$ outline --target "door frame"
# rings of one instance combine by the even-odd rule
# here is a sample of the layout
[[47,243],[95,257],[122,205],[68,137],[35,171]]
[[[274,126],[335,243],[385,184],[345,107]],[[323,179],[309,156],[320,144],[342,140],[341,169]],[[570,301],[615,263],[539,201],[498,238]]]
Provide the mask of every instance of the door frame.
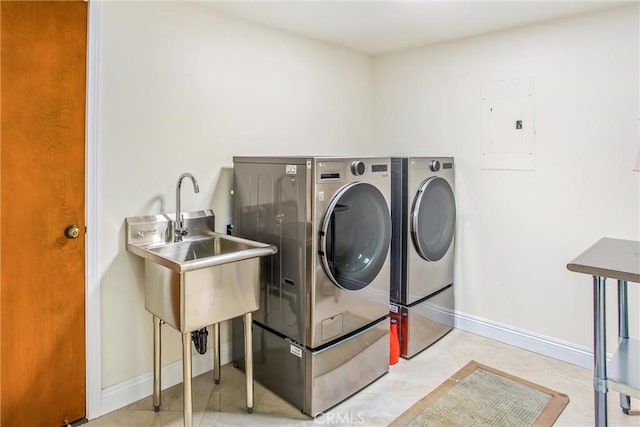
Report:
[[102,415],[101,329],[101,312],[99,264],[99,249],[97,239],[99,219],[99,181],[100,113],[100,75],[102,44],[102,6],[100,0],[88,0],[88,18],[86,105],[86,136],[85,217],[87,229],[86,237],[85,272],[86,371],[86,419],[92,419]]

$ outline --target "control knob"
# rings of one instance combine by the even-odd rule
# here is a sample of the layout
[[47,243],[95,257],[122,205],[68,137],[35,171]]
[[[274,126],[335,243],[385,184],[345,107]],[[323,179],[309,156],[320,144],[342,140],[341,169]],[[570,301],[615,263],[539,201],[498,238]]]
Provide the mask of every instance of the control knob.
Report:
[[365,164],[361,161],[353,161],[351,165],[351,170],[354,175],[359,176],[364,174],[366,169]]

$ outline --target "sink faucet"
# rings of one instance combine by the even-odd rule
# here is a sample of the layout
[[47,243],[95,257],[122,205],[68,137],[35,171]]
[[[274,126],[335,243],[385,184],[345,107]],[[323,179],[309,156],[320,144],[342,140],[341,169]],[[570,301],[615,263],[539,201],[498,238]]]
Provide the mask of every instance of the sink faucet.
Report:
[[185,178],[190,178],[193,184],[194,192],[199,194],[199,186],[197,181],[192,174],[185,172],[178,179],[176,187],[176,218],[175,223],[174,242],[182,241],[182,237],[187,235],[188,231],[184,228],[183,217],[182,219],[180,192],[182,181]]

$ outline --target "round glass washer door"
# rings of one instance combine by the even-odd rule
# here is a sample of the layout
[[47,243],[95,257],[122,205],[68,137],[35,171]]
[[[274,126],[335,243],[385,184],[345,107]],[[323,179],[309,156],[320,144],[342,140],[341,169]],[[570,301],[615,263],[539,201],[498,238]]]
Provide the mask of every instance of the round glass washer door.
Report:
[[456,208],[454,195],[450,185],[443,177],[429,177],[421,184],[413,202],[410,219],[410,227],[412,239],[417,252],[423,258],[428,261],[438,261],[446,254],[454,238],[456,215]]
[[320,254],[324,270],[333,283],[346,290],[360,290],[369,285],[376,277],[382,268],[388,254],[391,237],[391,222],[388,205],[382,193],[374,186],[367,183],[355,182],[346,185],[339,190],[329,204],[323,216],[320,232]]

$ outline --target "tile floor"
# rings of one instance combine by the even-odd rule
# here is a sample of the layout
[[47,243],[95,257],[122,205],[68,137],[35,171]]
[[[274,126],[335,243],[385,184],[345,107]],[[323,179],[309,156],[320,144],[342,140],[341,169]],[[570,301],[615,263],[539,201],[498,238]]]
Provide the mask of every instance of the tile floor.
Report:
[[[432,346],[410,360],[402,359],[390,368],[388,373],[358,393],[313,420],[256,382],[254,414],[247,414],[245,404],[244,374],[229,364],[222,367],[220,385],[214,385],[211,371],[193,379],[193,426],[282,426],[345,425],[386,426],[408,408],[471,360],[485,364],[569,395],[570,402],[556,422],[556,426],[593,426],[593,402],[592,371],[458,330],[454,330]],[[182,426],[182,388],[180,384],[162,392],[162,409],[158,414],[153,411],[151,396],[89,422],[88,427],[143,426]],[[640,403],[632,399],[631,415],[625,415],[618,409],[618,394],[608,393],[609,426],[640,426]]]

